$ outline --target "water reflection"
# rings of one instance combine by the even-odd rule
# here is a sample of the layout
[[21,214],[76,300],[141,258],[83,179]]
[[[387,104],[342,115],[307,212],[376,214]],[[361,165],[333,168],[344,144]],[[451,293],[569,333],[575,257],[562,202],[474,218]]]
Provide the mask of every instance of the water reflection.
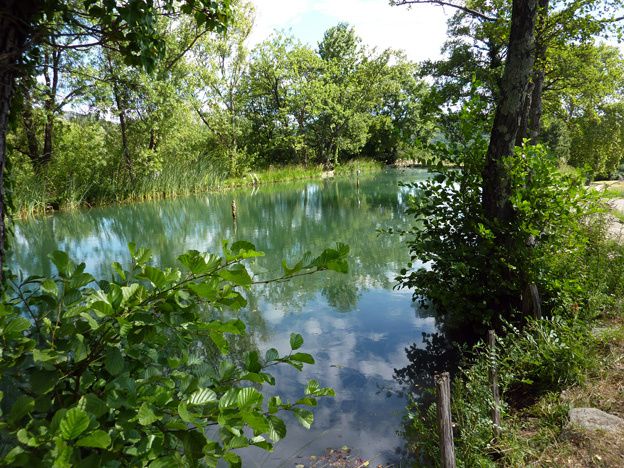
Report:
[[[390,171],[361,179],[358,191],[355,181],[342,179],[261,187],[255,191],[242,191],[92,210],[20,222],[15,227],[13,263],[28,274],[50,274],[52,267],[46,255],[53,250],[61,249],[86,262],[88,270],[96,276],[107,276],[110,263],[115,260],[129,261],[125,246],[131,241],[152,249],[157,262],[164,265],[174,265],[176,256],[186,249],[218,250],[222,239],[248,239],[267,254],[250,267],[258,277],[272,277],[280,272],[282,258],[292,262],[308,251],[317,252],[339,240],[351,246],[349,275],[319,274],[284,283],[266,285],[249,293],[249,306],[241,313],[251,332],[251,339],[240,347],[256,347],[262,352],[271,347],[287,352],[290,331],[299,331],[305,338],[304,350],[316,356],[317,364],[300,373],[290,368],[276,369],[278,387],[266,391],[290,399],[300,394],[308,379],[315,378],[324,386],[335,387],[337,398],[324,400],[315,411],[316,421],[312,430],[306,431],[293,422],[289,426],[289,435],[270,455],[253,448],[245,454],[247,464],[262,466],[287,465],[311,454],[322,454],[326,447],[352,446],[355,455],[373,459],[371,465],[396,459],[401,443],[397,435],[405,402],[396,380],[395,369],[407,368],[418,353],[406,354],[404,349],[422,349],[421,334],[435,332],[435,322],[412,303],[409,291],[392,291],[395,275],[409,259],[408,251],[398,239],[376,234],[379,227],[396,227],[409,221],[404,217],[405,189],[398,187],[398,180],[409,182],[426,177],[426,173],[417,171],[403,172]],[[234,199],[238,208],[237,224],[233,223],[230,209]]]

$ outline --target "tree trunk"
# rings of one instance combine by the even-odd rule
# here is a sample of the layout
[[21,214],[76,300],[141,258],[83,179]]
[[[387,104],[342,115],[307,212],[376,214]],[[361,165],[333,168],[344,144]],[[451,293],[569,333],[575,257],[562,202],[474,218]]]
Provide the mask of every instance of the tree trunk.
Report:
[[515,142],[515,146],[522,146],[524,139],[528,136],[529,128],[529,124],[532,106],[532,102],[534,86],[534,82],[532,80],[528,85],[520,121],[520,125],[516,137]]
[[507,58],[501,84],[483,175],[482,205],[486,216],[496,225],[500,226],[509,223],[513,218],[513,208],[510,201],[511,189],[511,182],[504,166],[504,158],[513,154],[516,139],[524,106],[527,89],[534,62],[534,29],[537,12],[537,0],[513,0],[512,11],[512,19]]
[[36,171],[38,168],[40,159],[39,144],[37,136],[36,125],[34,121],[32,100],[29,89],[23,90],[24,96],[24,107],[22,113],[22,117],[28,150],[28,155],[31,161],[32,166]]
[[532,94],[531,105],[528,120],[529,123],[527,136],[531,139],[531,144],[536,145],[539,137],[541,127],[542,105],[542,98],[544,79],[545,74],[543,70],[536,71],[534,81],[535,81]]
[[33,17],[42,7],[41,2],[34,0],[3,0],[0,4],[0,290],[4,278],[6,235],[7,203],[5,185],[6,151],[6,135],[8,130],[10,106],[17,74],[21,59],[24,53],[26,42]]
[[542,98],[545,75],[545,63],[546,59],[547,45],[545,36],[547,32],[547,21],[549,13],[550,0],[539,0],[537,21],[536,28],[535,51],[535,70],[533,76],[533,85],[531,104],[528,119],[528,136],[531,140],[531,144],[536,144],[540,133],[542,110]]
[[119,85],[115,78],[115,75],[111,57],[107,55],[106,57],[108,64],[112,85],[113,96],[118,114],[121,135],[122,147],[122,159],[132,182],[134,180],[132,161],[130,154],[127,135],[127,126],[125,108]]
[[46,87],[46,94],[44,104],[45,119],[43,149],[40,162],[40,167],[44,166],[52,160],[53,154],[53,144],[54,116],[56,109],[56,98],[59,81],[59,71],[61,55],[60,50],[54,48],[55,41],[51,37],[52,50],[45,53],[44,58],[45,71],[44,76]]

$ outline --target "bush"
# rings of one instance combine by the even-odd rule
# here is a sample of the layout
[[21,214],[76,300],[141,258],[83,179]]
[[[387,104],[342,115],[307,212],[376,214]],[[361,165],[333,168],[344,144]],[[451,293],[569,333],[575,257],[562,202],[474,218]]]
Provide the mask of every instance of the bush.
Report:
[[[532,320],[521,330],[511,327],[503,338],[498,338],[495,355],[489,353],[484,344],[479,343],[473,347],[470,359],[462,365],[454,380],[452,388],[452,416],[455,427],[455,444],[458,466],[493,466],[498,449],[493,443],[494,436],[491,415],[493,402],[488,373],[490,366],[495,363],[499,372],[499,386],[502,398],[501,406],[502,436],[498,447],[507,443],[509,437],[515,437],[510,432],[509,407],[531,403],[582,381],[586,372],[596,361],[594,354],[594,342],[587,325],[581,320],[558,318]],[[414,403],[409,409],[406,424],[406,434],[412,447],[418,454],[435,465],[440,459],[437,433],[431,429],[437,427],[435,405],[428,406]],[[548,416],[561,422],[561,408],[556,406],[557,413]]]
[[461,334],[463,339],[483,335],[489,326],[501,327],[501,319],[516,320],[515,314],[522,309],[522,295],[528,284],[536,283],[544,301],[544,308],[547,312],[562,304],[563,298],[578,292],[580,278],[574,269],[564,270],[552,260],[570,252],[581,253],[587,244],[587,233],[581,221],[595,210],[594,197],[584,186],[582,178],[576,174],[563,174],[558,171],[558,162],[539,146],[518,147],[514,156],[507,158],[506,164],[512,187],[511,200],[515,214],[513,222],[502,226],[485,217],[481,203],[482,172],[487,141],[482,135],[472,132],[471,113],[469,112],[460,119],[464,142],[440,142],[437,154],[443,154],[457,169],[439,164],[434,170],[434,176],[429,180],[409,185],[416,193],[410,198],[408,212],[415,220],[412,229],[405,232],[413,264],[402,270],[398,279],[402,286],[413,289],[415,298],[424,305],[431,302],[447,332]]
[[[267,401],[259,390],[264,384],[275,385],[275,379],[266,369],[277,364],[288,364],[298,369],[315,362],[311,355],[298,351],[304,341],[298,333],[290,336],[290,353],[281,356],[276,349],[269,349],[263,358],[253,346],[240,353],[229,346],[231,336],[246,337],[245,325],[238,319],[217,318],[222,310],[235,310],[247,304],[240,291],[254,284],[243,262],[261,255],[251,243],[237,242],[230,247],[226,242],[222,256],[189,251],[178,258],[182,268],[160,269],[150,265],[150,252],[130,245],[132,264],[127,271],[114,262],[110,280],[95,281],[85,270],[85,263],[76,265],[61,251],[50,255],[59,273],[53,278],[29,277],[22,281],[12,276],[5,300],[0,305],[0,369],[1,375],[0,464],[15,466],[194,466],[200,462],[213,467],[222,459],[233,465],[241,465],[236,449],[252,445],[268,450],[287,433],[279,412],[291,411],[304,427],[312,425],[313,415],[306,407],[315,406],[317,397],[333,395],[333,391],[310,380],[301,398],[291,403],[272,395]],[[324,270],[346,271],[347,246],[341,245],[336,249],[326,249],[317,259],[290,268],[284,263],[284,275],[276,281]],[[207,433],[212,425],[218,430]]]

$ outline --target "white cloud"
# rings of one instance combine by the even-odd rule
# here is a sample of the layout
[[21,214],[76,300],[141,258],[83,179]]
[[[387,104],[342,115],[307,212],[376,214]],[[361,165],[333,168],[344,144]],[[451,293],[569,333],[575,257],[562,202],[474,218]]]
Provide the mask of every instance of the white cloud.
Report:
[[365,44],[383,49],[392,48],[405,50],[409,58],[416,61],[439,56],[441,47],[446,37],[446,13],[442,8],[429,5],[417,5],[412,8],[402,7],[391,7],[388,0],[253,0],[256,10],[255,30],[251,39],[252,44],[259,42],[269,36],[273,30],[291,30],[294,35],[303,41],[314,45],[320,40],[325,29],[342,21],[353,25]]

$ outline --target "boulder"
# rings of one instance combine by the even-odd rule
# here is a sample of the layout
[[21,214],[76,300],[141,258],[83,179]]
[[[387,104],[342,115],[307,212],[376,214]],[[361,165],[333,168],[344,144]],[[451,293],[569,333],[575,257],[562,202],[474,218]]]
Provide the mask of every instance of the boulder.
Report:
[[624,419],[614,415],[607,413],[596,408],[574,408],[569,411],[570,423],[583,429],[590,430],[600,430],[609,432],[624,431]]

